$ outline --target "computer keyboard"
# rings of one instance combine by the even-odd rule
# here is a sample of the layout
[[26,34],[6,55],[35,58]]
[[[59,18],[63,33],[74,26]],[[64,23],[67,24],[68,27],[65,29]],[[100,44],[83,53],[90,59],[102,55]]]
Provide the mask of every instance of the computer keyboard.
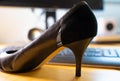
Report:
[[[105,48],[97,47],[92,47],[94,48],[88,47],[85,52],[82,59],[82,66],[98,67],[102,67],[115,68],[120,68],[120,49],[118,48],[109,48],[109,47],[107,48],[103,47]],[[69,49],[67,48],[64,49],[64,50],[59,53],[47,63],[50,64],[54,64],[69,65],[75,65],[75,60],[73,52]],[[15,46],[11,46],[0,50],[0,53],[4,51],[8,51],[11,50],[15,51],[20,49],[21,47],[22,49],[22,46],[18,47]]]
[[[97,47],[99,48],[87,48],[82,59],[82,65],[85,66],[101,67],[116,68],[120,68],[120,49],[118,48],[103,48]],[[67,48],[62,51],[52,59],[49,61],[49,64],[59,64],[70,65],[74,65],[75,63],[75,59],[73,54],[72,51]]]

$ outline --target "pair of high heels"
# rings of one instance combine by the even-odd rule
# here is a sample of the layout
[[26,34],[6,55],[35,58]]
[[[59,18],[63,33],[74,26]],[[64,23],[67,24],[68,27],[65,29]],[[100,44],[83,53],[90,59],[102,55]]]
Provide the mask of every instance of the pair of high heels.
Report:
[[92,39],[96,36],[97,30],[97,22],[95,17],[93,13],[87,3],[83,1],[81,1],[72,7],[61,19],[44,32],[41,36],[34,40],[30,43],[22,48],[18,50],[14,50],[10,49],[7,51],[3,51],[0,55],[0,67],[1,71],[8,72],[22,72],[29,71],[38,67],[43,64],[47,61],[54,57],[56,54],[65,48],[69,48],[73,51],[76,61],[76,76],[80,76],[81,74],[81,60],[84,52],[87,47]]

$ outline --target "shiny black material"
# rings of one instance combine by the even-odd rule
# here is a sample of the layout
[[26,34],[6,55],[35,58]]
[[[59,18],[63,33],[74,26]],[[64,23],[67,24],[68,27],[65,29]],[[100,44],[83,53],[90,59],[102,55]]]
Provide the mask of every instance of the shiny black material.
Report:
[[[57,22],[53,25],[41,35],[41,36],[34,40],[30,43],[22,48],[18,50],[14,50],[4,51],[0,54],[0,67],[2,71],[9,72],[23,72],[31,70],[35,68],[39,65],[43,63],[43,61],[47,59],[49,57],[57,50],[63,47],[67,47],[71,49],[73,51],[76,58],[76,76],[80,76],[80,68],[82,56],[89,43],[96,34],[97,32],[97,24],[96,19],[94,15],[89,7],[86,2],[81,2],[75,5]],[[56,53],[57,55],[57,52]],[[54,56],[55,54],[53,55]]]

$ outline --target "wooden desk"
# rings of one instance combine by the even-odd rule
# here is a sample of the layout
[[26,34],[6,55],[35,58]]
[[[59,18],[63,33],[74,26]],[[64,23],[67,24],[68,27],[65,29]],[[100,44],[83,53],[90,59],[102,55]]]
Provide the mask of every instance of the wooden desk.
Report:
[[[16,73],[12,74],[8,73],[0,72],[0,81],[120,81],[120,69],[108,69],[98,68],[86,67],[82,67],[82,76],[80,77],[76,77],[75,74],[75,67],[73,66],[52,65],[46,65],[48,64],[44,65],[40,68],[36,70],[24,73]],[[93,46],[95,46],[94,44]]]
[[96,68],[92,68],[82,67],[82,76],[80,77],[75,77],[75,68],[72,66],[63,66],[49,65],[45,65],[43,66],[39,69],[34,71],[23,73],[18,73],[12,74],[1,72],[0,73],[0,81],[120,81],[120,70],[114,69],[108,69]]

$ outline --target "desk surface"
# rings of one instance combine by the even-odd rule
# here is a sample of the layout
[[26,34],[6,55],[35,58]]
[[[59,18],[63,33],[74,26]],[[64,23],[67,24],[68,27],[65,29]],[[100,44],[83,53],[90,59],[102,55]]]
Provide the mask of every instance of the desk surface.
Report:
[[[36,70],[24,73],[13,73],[15,74],[0,72],[0,81],[120,81],[120,69],[109,69],[105,68],[107,69],[101,68],[86,67],[82,67],[82,71],[81,73],[82,73],[81,77],[75,77],[75,66],[69,66],[55,65],[51,65],[45,64],[47,65],[44,65],[40,68]],[[97,45],[92,45],[95,46]],[[117,45],[112,45],[115,46]]]
[[96,68],[92,68],[82,67],[82,76],[80,77],[75,77],[75,70],[74,66],[63,66],[49,65],[45,65],[41,67],[41,68],[34,71],[23,73],[18,73],[12,74],[1,72],[0,73],[0,81],[120,81],[120,70],[114,69],[108,69]]

